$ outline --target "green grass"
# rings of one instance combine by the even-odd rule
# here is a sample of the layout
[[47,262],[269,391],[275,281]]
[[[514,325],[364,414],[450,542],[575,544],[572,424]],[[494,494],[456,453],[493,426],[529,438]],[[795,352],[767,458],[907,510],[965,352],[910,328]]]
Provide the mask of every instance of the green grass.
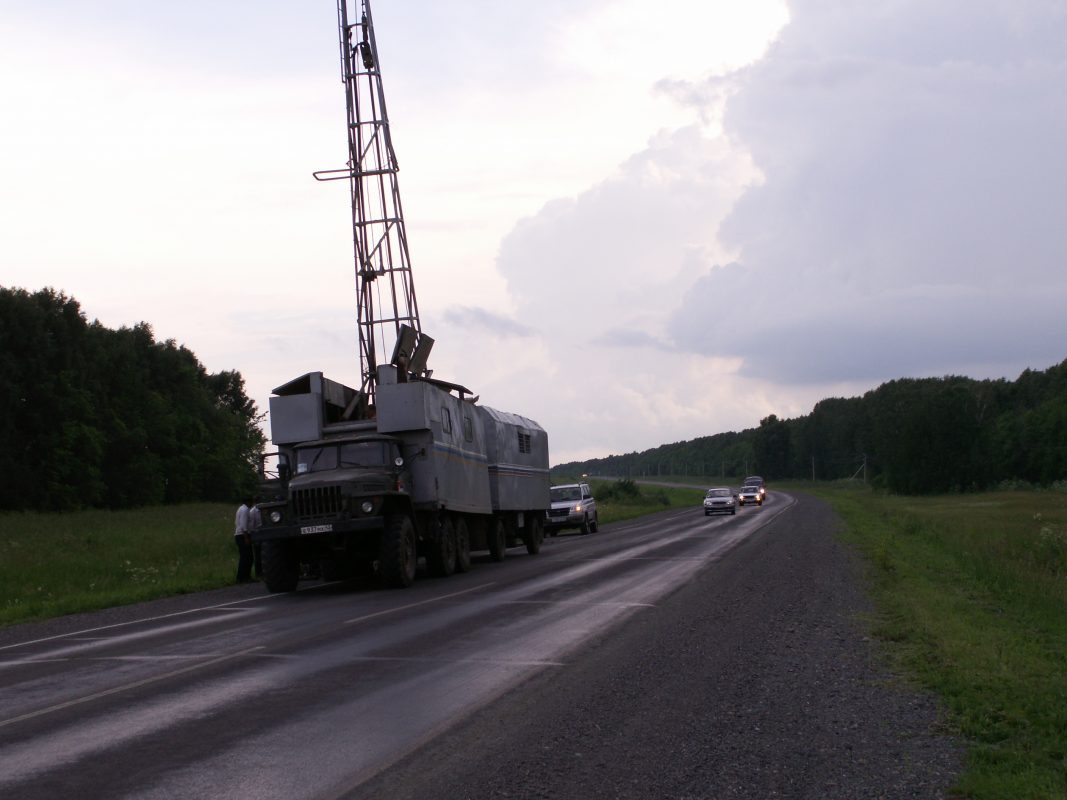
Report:
[[943,698],[951,725],[971,742],[966,769],[954,791],[974,798],[1067,798],[1067,495],[1058,493],[1006,492],[929,497],[886,496],[855,484],[801,484],[795,486],[829,500],[847,523],[845,538],[863,550],[870,564],[873,596],[878,611],[871,630],[886,643],[884,650],[890,665]]
[[193,504],[122,511],[93,510],[58,514],[0,513],[0,626],[229,585],[235,581],[237,552],[233,542],[234,508],[225,504]]

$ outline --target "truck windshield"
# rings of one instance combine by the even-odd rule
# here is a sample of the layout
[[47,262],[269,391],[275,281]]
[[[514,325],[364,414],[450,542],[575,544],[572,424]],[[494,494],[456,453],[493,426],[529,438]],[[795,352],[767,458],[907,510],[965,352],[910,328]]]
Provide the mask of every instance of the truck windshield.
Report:
[[577,487],[555,487],[551,489],[551,502],[576,501],[581,500],[581,490]]
[[332,444],[328,446],[307,448],[302,449],[297,452],[297,474],[336,469],[338,464],[338,448]]
[[342,445],[340,449],[340,468],[379,466],[383,466],[389,463],[387,448],[387,443],[382,441],[372,441],[347,444]]

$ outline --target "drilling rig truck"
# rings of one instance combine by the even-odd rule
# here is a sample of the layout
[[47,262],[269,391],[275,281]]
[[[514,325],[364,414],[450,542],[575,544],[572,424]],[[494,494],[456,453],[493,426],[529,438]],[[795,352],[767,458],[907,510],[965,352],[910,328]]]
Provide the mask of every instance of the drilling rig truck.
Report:
[[[361,379],[357,390],[312,371],[275,389],[270,399],[271,442],[278,447],[277,476],[262,482],[259,507],[264,525],[252,532],[252,541],[261,545],[265,582],[269,592],[293,591],[300,580],[302,565],[320,568],[323,578],[334,580],[376,571],[388,586],[405,587],[412,583],[420,556],[431,575],[444,576],[470,569],[471,550],[488,550],[493,561],[504,560],[506,548],[522,542],[531,555],[540,551],[550,501],[547,434],[534,420],[486,407],[463,386],[434,378],[426,363],[435,340],[421,332],[397,178],[398,168],[391,138],[369,0],[337,0],[343,82],[346,88],[349,159],[345,168],[314,173],[316,180],[349,180],[352,207]],[[377,356],[391,351],[389,362],[380,364]]]

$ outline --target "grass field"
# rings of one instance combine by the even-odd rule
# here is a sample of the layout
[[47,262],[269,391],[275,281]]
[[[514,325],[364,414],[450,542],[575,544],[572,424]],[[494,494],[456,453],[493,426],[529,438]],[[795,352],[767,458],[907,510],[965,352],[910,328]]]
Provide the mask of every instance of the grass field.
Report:
[[114,512],[95,510],[57,514],[19,513],[0,514],[0,625],[73,613],[224,586],[235,582],[237,552],[233,542],[235,508],[221,504],[193,504]]
[[878,612],[871,631],[885,642],[886,658],[904,675],[937,693],[944,701],[951,725],[972,743],[966,771],[955,790],[967,796],[992,799],[1067,798],[1067,493],[1001,492],[916,498],[889,496],[855,485],[804,483],[795,486],[829,500],[847,523],[846,539],[866,553],[871,571],[873,596]]

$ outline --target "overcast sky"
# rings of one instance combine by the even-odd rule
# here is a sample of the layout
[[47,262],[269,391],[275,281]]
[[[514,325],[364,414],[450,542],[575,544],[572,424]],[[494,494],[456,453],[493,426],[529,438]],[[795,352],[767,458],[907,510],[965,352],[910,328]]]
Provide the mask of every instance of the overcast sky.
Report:
[[[553,463],[631,450],[754,425],[766,414],[801,415],[823,396],[857,394],[889,378],[949,374],[1013,378],[1025,367],[1043,368],[1067,358],[1067,6],[1063,2],[772,0],[723,1],[547,0],[543,2],[378,0],[373,7],[424,330],[438,339],[431,361],[436,376],[467,384],[489,405],[535,418],[549,431]],[[0,2],[0,285],[63,289],[109,327],[149,320],[159,336],[185,342],[211,370],[238,368],[263,409],[272,387],[315,368],[345,383],[359,383],[347,187],[313,182],[310,172],[344,165],[345,121],[333,3],[214,0],[170,4],[124,1]]]

